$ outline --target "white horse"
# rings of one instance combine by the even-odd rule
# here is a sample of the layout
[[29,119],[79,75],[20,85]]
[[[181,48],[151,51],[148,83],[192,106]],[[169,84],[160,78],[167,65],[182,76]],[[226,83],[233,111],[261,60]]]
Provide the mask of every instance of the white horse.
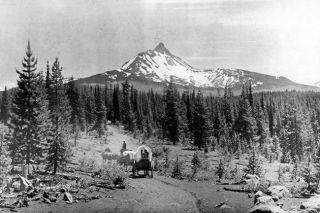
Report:
[[132,167],[134,160],[134,156],[135,152],[133,151],[125,151],[121,154],[123,155],[119,157],[118,162],[119,164],[124,166],[125,167],[127,171],[129,171],[129,167]]
[[115,161],[120,157],[116,154],[114,154],[110,152],[105,152],[101,153],[101,154],[103,161],[104,162],[108,162],[106,161],[110,162]]

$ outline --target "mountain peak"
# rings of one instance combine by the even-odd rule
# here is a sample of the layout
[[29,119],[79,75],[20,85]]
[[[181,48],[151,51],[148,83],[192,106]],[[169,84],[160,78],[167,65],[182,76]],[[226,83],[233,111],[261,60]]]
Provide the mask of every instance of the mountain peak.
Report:
[[162,42],[160,42],[155,48],[154,50],[161,53],[165,53],[170,54],[169,50],[168,50]]

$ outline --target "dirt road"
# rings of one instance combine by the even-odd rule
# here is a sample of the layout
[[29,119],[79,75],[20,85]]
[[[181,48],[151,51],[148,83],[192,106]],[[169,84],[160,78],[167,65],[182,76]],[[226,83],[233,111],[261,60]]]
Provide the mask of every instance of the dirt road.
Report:
[[138,178],[136,179],[130,179],[128,188],[124,190],[111,190],[107,192],[107,197],[85,203],[86,202],[81,202],[73,204],[66,204],[62,202],[55,204],[48,205],[48,204],[32,202],[30,206],[31,207],[18,209],[18,212],[24,212],[28,213],[41,212],[46,213],[50,212],[54,213],[69,212],[75,213],[82,212],[135,212],[185,212],[193,213],[200,212],[197,206],[197,200],[190,193],[176,187],[163,183],[157,179],[145,178]]
[[[68,204],[64,202],[54,203],[50,205],[37,202],[31,202],[30,207],[18,209],[18,212],[25,212],[29,213],[40,212],[51,213],[70,212],[134,212],[207,212],[242,213],[247,212],[253,202],[246,194],[240,193],[232,193],[220,190],[218,186],[211,182],[192,182],[179,180],[157,175],[155,173],[154,178],[137,178],[128,180],[128,187],[125,189],[109,190],[103,193],[103,198],[86,202],[82,201],[78,203]],[[85,151],[98,159],[101,156],[96,153],[109,147],[113,153],[119,153],[122,146],[123,139],[125,140],[128,148],[134,150],[140,145],[139,141],[115,126],[110,126],[109,131],[113,133],[108,137],[108,144],[91,141],[87,139],[83,139],[79,143],[77,148],[82,150],[78,154],[80,155]],[[225,202],[229,208],[218,209],[214,207],[221,202]],[[80,149],[84,146],[87,150]]]

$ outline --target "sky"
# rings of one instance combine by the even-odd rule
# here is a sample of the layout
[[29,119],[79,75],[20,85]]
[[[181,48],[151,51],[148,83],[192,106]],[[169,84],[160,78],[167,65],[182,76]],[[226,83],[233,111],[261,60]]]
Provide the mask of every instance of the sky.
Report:
[[6,85],[10,87],[15,86],[18,76],[14,70],[21,69],[21,64],[28,40],[30,40],[33,52],[39,61],[38,70],[44,70],[47,61],[52,62],[57,56],[63,68],[64,76],[79,78],[118,68],[137,54],[148,49],[153,49],[159,42],[163,42],[172,53],[182,58],[195,68],[211,69],[222,68],[238,68],[278,76],[284,76],[298,83],[313,84],[320,80],[320,1],[314,0],[161,0],[12,0],[0,0],[0,91]]

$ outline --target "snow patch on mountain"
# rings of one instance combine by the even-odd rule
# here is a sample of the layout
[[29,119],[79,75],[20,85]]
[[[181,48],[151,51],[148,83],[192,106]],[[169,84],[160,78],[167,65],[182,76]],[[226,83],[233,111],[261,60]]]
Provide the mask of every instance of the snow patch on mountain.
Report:
[[235,88],[241,88],[244,83],[250,81],[253,87],[263,89],[283,88],[285,87],[292,88],[297,85],[297,84],[284,77],[267,75],[234,68],[230,69],[196,69],[180,58],[174,55],[167,49],[163,43],[159,43],[154,49],[145,51],[138,54],[130,60],[124,63],[121,68],[115,70],[111,70],[104,73],[107,78],[106,80],[115,81],[122,81],[126,79],[130,81],[164,83],[172,81],[176,84],[183,86],[189,86],[207,88],[223,88],[227,86]]

